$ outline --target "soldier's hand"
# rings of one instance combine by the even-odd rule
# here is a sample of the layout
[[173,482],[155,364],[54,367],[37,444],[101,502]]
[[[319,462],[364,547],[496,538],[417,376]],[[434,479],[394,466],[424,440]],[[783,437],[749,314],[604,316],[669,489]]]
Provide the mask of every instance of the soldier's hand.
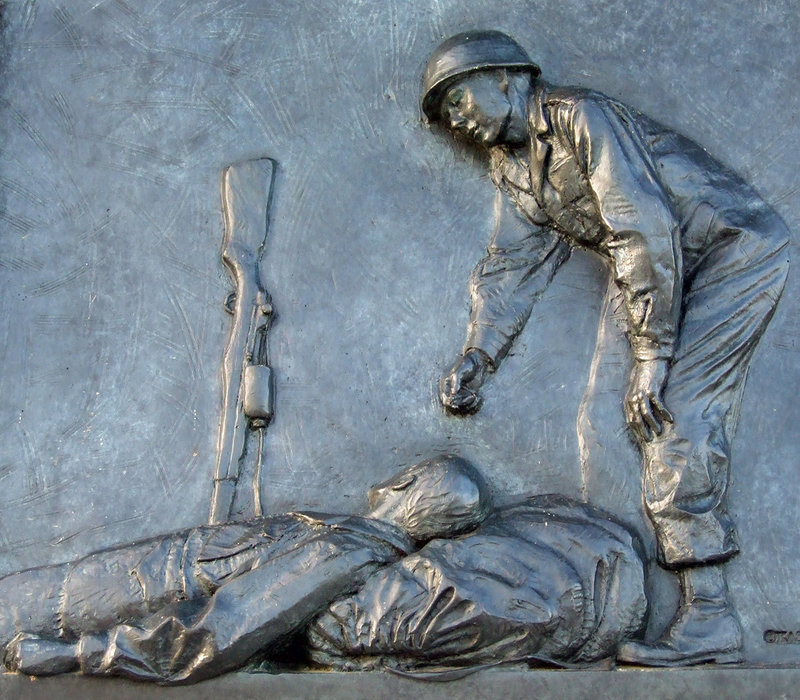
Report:
[[451,368],[442,378],[439,384],[440,396],[444,408],[450,413],[464,415],[478,411],[482,403],[482,398],[477,391],[482,385],[491,366],[491,361],[487,355],[478,349],[471,349],[458,359]]
[[669,370],[668,360],[656,359],[635,361],[624,403],[626,420],[634,435],[641,441],[649,441],[662,434],[665,422],[673,422],[673,417],[664,403],[663,394]]

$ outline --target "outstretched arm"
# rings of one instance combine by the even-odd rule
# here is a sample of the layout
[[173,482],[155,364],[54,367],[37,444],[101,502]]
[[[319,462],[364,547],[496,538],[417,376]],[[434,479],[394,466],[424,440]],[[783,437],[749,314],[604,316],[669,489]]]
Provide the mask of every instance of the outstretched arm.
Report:
[[478,391],[488,373],[495,370],[507,354],[529,317],[534,304],[548,286],[556,270],[569,256],[570,248],[557,233],[530,221],[522,215],[508,195],[498,189],[495,201],[495,226],[487,254],[477,265],[470,279],[471,308],[470,321],[462,355],[440,381],[441,400],[446,409],[452,413],[465,414],[478,410],[481,400]]
[[630,340],[635,361],[625,402],[626,419],[637,438],[647,440],[662,432],[664,422],[672,419],[662,397],[678,332],[682,295],[682,261],[678,222],[670,200],[658,177],[657,168],[636,125],[636,120],[623,106],[595,95],[557,112],[554,125],[572,144],[578,161],[592,189],[606,233],[601,249],[611,260],[615,281],[623,293],[630,327]]

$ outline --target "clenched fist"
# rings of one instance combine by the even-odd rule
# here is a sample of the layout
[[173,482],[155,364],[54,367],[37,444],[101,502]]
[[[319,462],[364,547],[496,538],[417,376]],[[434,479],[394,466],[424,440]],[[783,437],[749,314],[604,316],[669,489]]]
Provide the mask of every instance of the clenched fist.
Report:
[[450,413],[464,415],[477,412],[482,404],[482,397],[478,394],[478,390],[482,385],[488,372],[492,369],[492,362],[485,353],[476,349],[470,349],[456,361],[449,371],[443,376],[439,384],[440,396],[444,408]]

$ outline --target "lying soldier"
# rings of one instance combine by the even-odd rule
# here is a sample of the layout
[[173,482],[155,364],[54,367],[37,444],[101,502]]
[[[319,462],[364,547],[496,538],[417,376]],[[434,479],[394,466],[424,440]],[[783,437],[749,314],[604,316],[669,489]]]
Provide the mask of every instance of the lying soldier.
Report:
[[360,670],[382,667],[413,671],[514,662],[568,666],[583,666],[613,660],[621,645],[638,634],[647,611],[642,563],[633,534],[606,514],[583,503],[553,495],[532,497],[498,509],[475,531],[454,540],[432,540],[420,550],[372,574],[359,591],[338,601],[310,626],[308,637],[313,660],[339,669]]
[[6,644],[6,667],[38,676],[75,670],[94,675],[114,675],[172,684],[194,682],[242,667],[249,661],[278,655],[289,638],[310,629],[307,638],[314,661],[339,668],[459,666],[518,660],[581,664],[614,658],[620,645],[640,630],[646,611],[643,565],[632,534],[607,516],[582,503],[551,496],[532,497],[490,513],[490,495],[479,474],[465,461],[447,454],[410,467],[370,491],[370,511],[366,517],[293,514],[200,528],[94,554],[74,563],[29,570],[0,579],[0,644]]
[[27,570],[0,579],[0,647],[5,647],[5,666],[32,675],[47,675],[78,670],[91,675],[115,675],[170,684],[191,683],[240,668],[256,655],[277,652],[283,643],[338,598],[356,591],[373,572],[415,550],[417,545],[437,537],[451,537],[474,529],[490,512],[490,494],[477,470],[459,457],[444,455],[409,467],[369,492],[371,511],[364,517],[297,513],[197,528],[91,554],[75,562]]

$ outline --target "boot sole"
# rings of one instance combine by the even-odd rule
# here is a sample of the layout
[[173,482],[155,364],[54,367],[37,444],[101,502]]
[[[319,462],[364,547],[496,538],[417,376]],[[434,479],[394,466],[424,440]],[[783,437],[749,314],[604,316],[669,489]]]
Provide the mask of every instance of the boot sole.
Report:
[[651,649],[640,654],[633,653],[629,654],[621,653],[617,658],[617,662],[630,665],[653,666],[684,666],[706,664],[734,664],[744,662],[744,657],[741,650],[699,652],[694,654],[683,654],[674,650],[659,650]]

